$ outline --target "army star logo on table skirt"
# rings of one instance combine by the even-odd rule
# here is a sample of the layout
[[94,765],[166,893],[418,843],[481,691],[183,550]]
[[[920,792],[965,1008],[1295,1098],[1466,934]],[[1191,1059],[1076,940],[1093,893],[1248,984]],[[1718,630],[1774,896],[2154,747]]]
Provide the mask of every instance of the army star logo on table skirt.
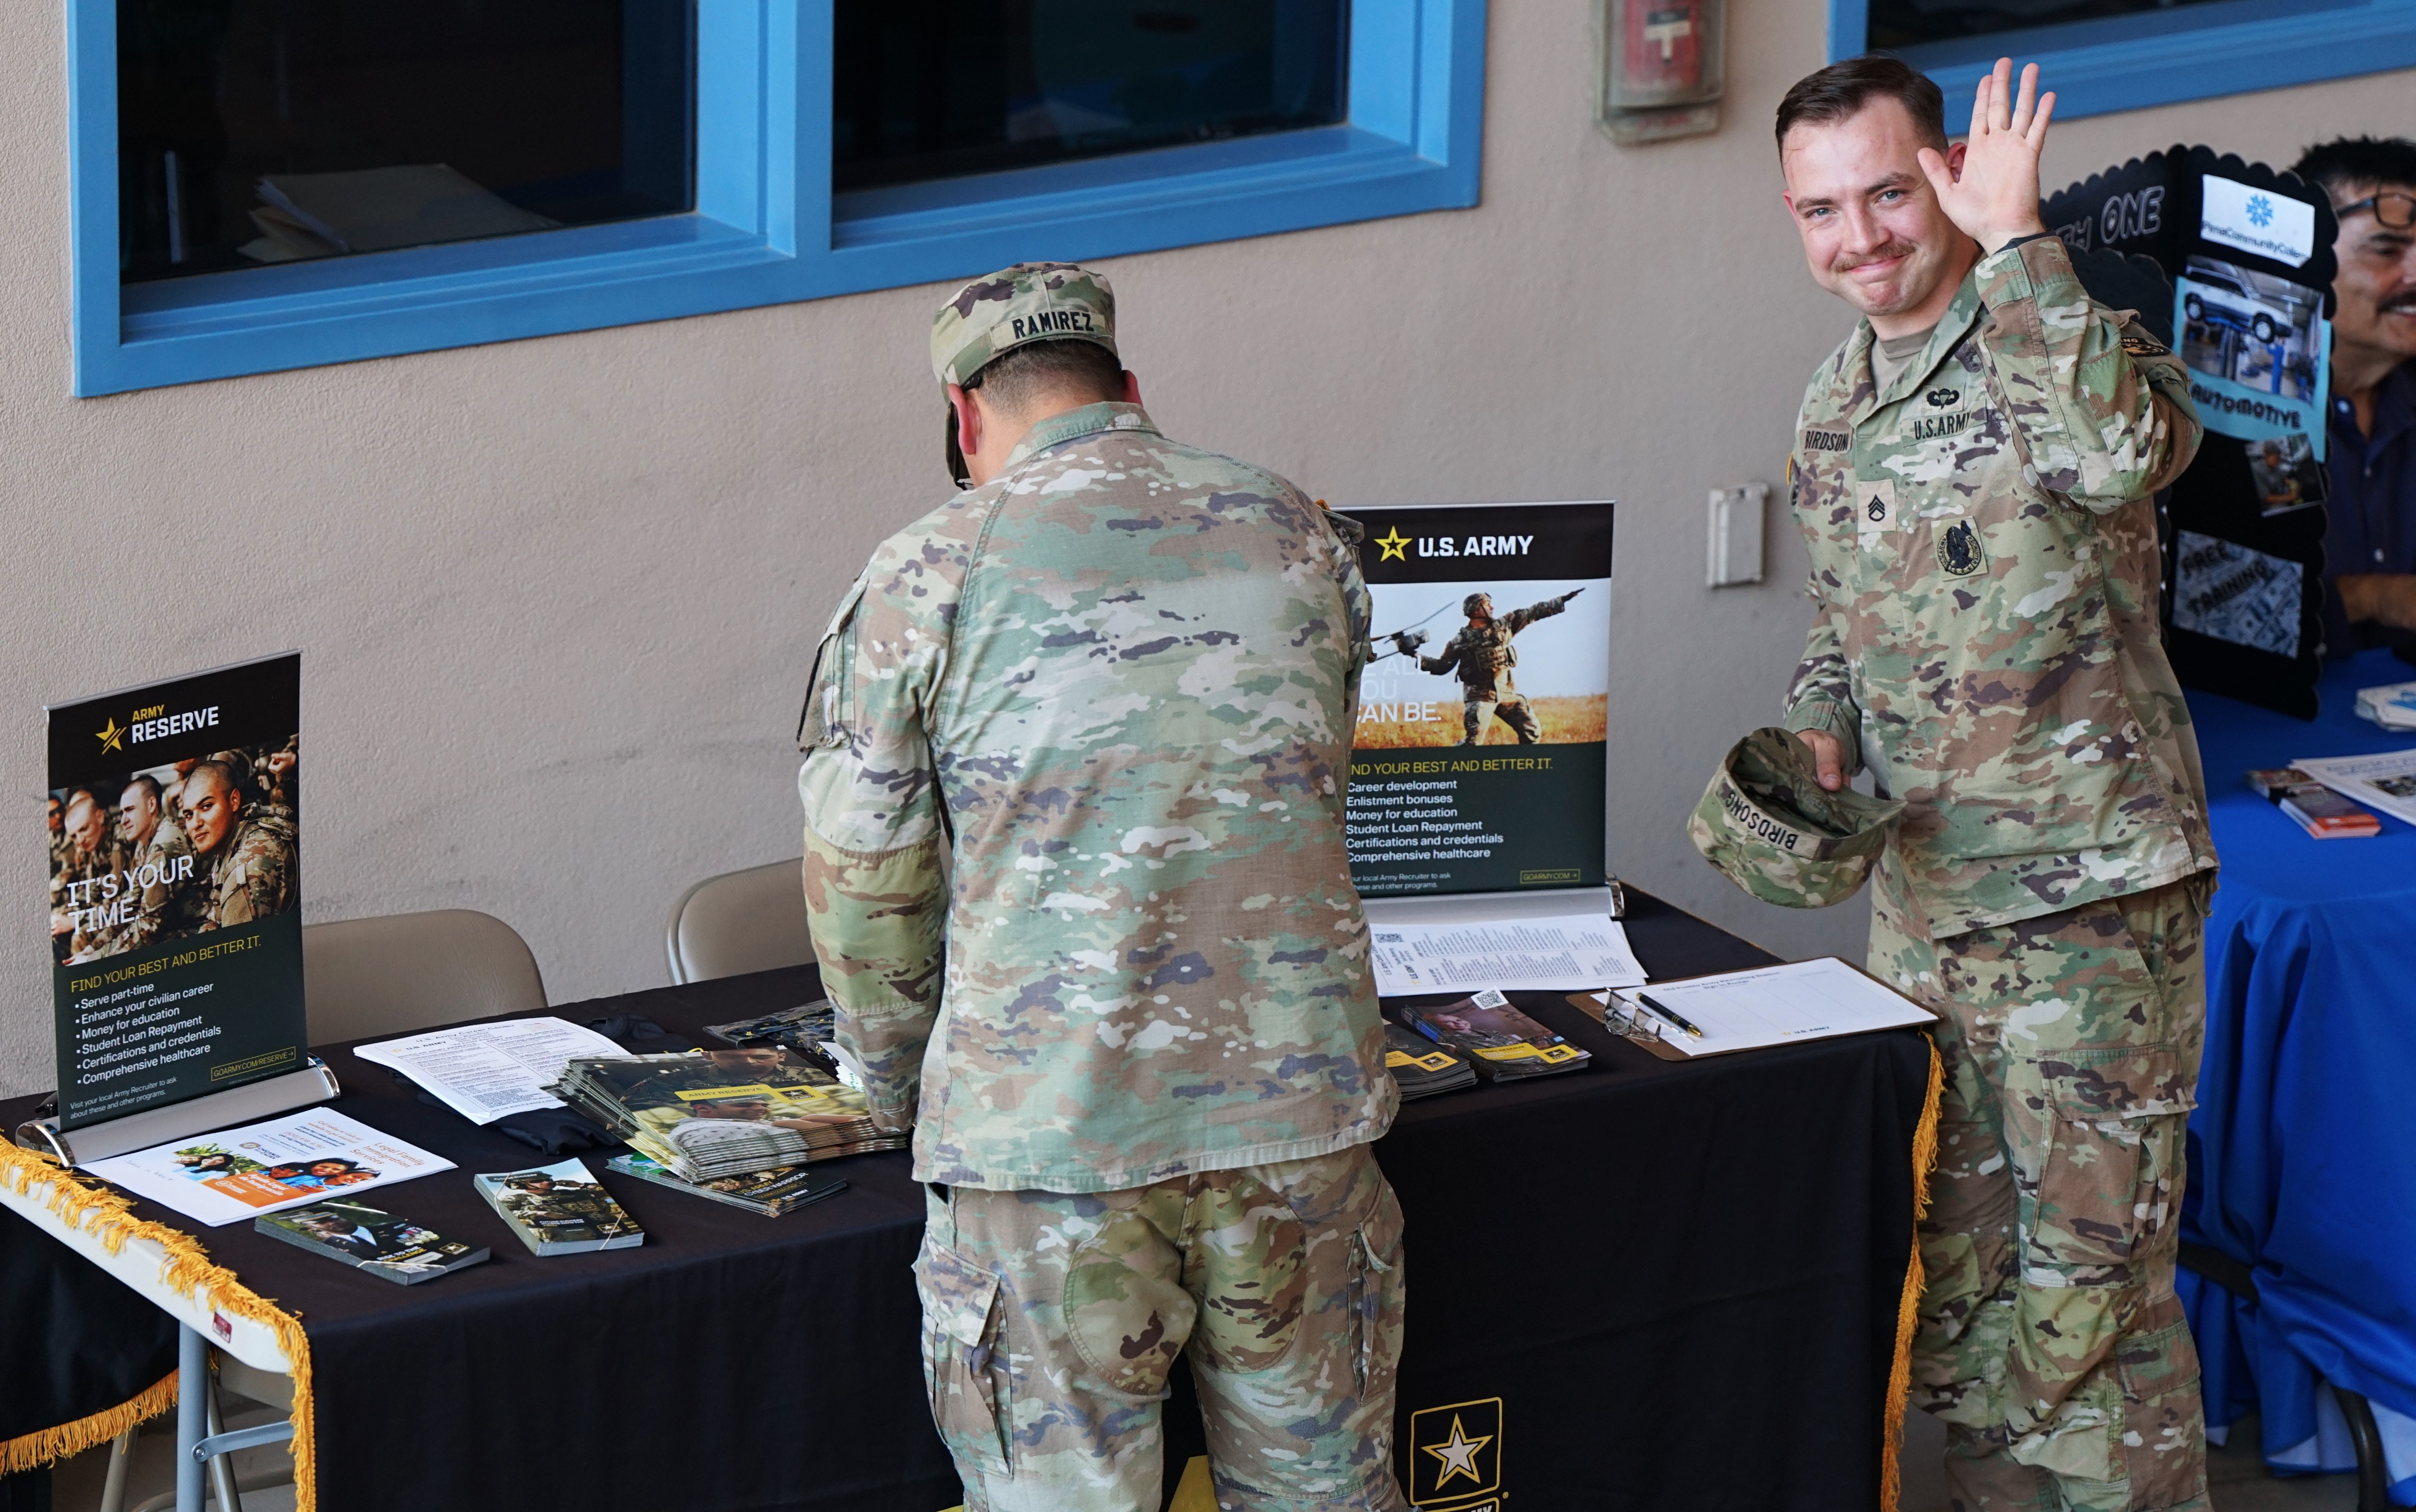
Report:
[[[1421,1509],[1449,1504],[1450,1512],[1490,1512],[1499,1507],[1502,1465],[1502,1399],[1497,1397],[1418,1411],[1412,1415],[1409,1499]],[[1488,1497],[1475,1503],[1462,1499]]]
[[1948,574],[1959,577],[1976,574],[1986,567],[1986,560],[1977,531],[1970,521],[1958,521],[1940,536],[1935,552],[1940,564]]

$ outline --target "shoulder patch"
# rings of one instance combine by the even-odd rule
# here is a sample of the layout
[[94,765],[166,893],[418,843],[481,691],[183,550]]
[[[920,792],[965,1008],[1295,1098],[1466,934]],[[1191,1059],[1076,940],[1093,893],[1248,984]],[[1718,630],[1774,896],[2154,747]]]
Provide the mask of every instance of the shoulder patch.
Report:
[[2130,355],[2139,356],[2152,356],[2168,355],[2170,349],[2159,342],[2153,337],[2126,326],[2121,342],[2122,349]]

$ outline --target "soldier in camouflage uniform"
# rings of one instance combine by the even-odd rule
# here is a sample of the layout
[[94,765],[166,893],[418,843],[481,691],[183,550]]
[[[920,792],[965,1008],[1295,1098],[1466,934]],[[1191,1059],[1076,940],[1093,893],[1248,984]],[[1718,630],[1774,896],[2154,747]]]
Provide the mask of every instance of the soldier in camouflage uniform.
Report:
[[1470,594],[1462,605],[1468,622],[1437,657],[1418,657],[1418,666],[1430,674],[1457,673],[1463,688],[1465,746],[1481,745],[1496,715],[1511,729],[1520,745],[1540,741],[1540,726],[1525,699],[1516,691],[1513,673],[1518,658],[1513,638],[1530,624],[1561,612],[1579,590],[1496,617],[1488,594]]
[[1067,265],[1023,265],[966,285],[937,314],[930,353],[952,405],[951,457],[973,486],[884,543],[830,620],[804,719],[805,887],[841,1056],[853,1061],[883,1127],[914,1126],[914,1173],[932,1187],[917,1276],[933,1414],[965,1483],[967,1509],[1155,1509],[1161,1495],[1160,1409],[1173,1359],[1188,1346],[1222,1507],[1402,1508],[1390,1446],[1404,1290],[1398,1206],[1368,1150],[1396,1112],[1360,906],[1343,852],[1343,789],[1370,611],[1349,526],[1271,473],[1165,438],[1115,358],[1112,296],[1103,277]]
[[118,834],[129,849],[129,867],[141,890],[140,914],[118,933],[113,948],[129,949],[182,937],[200,927],[208,900],[189,842],[182,829],[165,810],[159,781],[142,774],[128,782],[120,798]]
[[215,759],[198,763],[184,779],[179,798],[185,828],[206,889],[200,927],[204,930],[235,927],[281,913],[294,905],[297,896],[296,827],[292,814],[281,808],[247,801],[247,779]]
[[2183,1142],[2203,1032],[2201,919],[2215,867],[2189,714],[2160,643],[2154,493],[2189,463],[2200,436],[2182,366],[2126,313],[2091,302],[2059,240],[2039,225],[2036,169],[2053,97],[2033,104],[2034,69],[2014,93],[2009,61],[1981,83],[1969,146],[1947,147],[1938,88],[1892,59],[1835,64],[1798,83],[1779,109],[1781,160],[1814,277],[1868,317],[1812,377],[1799,419],[1791,502],[1810,555],[1814,620],[1787,710],[1831,789],[1863,766],[1905,811],[1876,872],[1871,971],[1940,1011],[1947,1082],[1922,1253],[1927,1280],[1915,1352],[1915,1400],[1949,1424],[1949,1470],[1960,1511],[2131,1512],[2206,1506],[2197,1363],[2174,1289]]
[[129,854],[114,834],[106,809],[90,791],[79,790],[70,794],[62,816],[66,842],[51,882],[54,960],[88,960],[104,950],[113,927],[99,922],[98,911],[115,901]]

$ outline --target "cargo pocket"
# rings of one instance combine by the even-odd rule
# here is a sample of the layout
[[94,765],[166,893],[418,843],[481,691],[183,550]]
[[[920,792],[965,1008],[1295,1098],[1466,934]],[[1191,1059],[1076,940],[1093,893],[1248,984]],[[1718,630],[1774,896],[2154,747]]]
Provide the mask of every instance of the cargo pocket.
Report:
[[2052,1266],[2064,1285],[2122,1285],[2136,1280],[2135,1267],[2169,1240],[2176,1226],[2186,1118],[2196,1099],[2175,1047],[2159,1044],[2058,1051],[2034,1061],[2045,1106],[2047,1149],[2040,1170],[2025,1263]]
[[1001,1278],[927,1239],[913,1268],[922,1306],[924,1367],[934,1425],[953,1456],[1005,1466],[1010,1462],[1010,1371],[1001,1347]]
[[2122,1457],[2130,1483],[2129,1505],[2159,1507],[2187,1505],[2204,1492],[2203,1423],[2198,1359],[2177,1297],[2151,1305],[2143,1330],[2121,1340],[2116,1354],[2124,1401]]
[[1354,1385],[1361,1401],[1389,1401],[1393,1393],[1404,1325],[1403,1218],[1393,1188],[1380,1178],[1376,1202],[1353,1237],[1350,1256]]
[[801,751],[845,745],[850,735],[844,703],[852,688],[853,617],[867,588],[860,578],[843,597],[818,644],[808,676],[808,687],[796,737]]

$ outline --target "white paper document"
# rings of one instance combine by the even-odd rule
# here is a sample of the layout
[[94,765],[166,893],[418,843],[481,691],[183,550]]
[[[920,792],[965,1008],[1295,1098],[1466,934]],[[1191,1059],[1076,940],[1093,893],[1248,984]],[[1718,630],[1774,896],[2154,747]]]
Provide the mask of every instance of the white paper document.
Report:
[[1692,1057],[1935,1021],[1930,1011],[1834,958],[1822,959],[1659,984],[1617,994],[1623,1013],[1649,997],[1635,1015],[1639,1023],[1658,1031],[1659,1040]]
[[218,1133],[187,1137],[149,1149],[85,1164],[83,1168],[118,1187],[214,1227],[272,1212],[339,1197],[351,1198],[369,1189],[455,1168],[452,1162],[385,1135],[340,1113],[321,1108]]
[[2416,748],[2372,755],[2297,760],[2293,764],[2341,795],[2416,825]]
[[1496,989],[1502,990],[1573,990],[1639,985],[1649,980],[1628,945],[1622,924],[1602,915],[1578,914],[1487,922],[1372,924],[1369,929],[1379,993],[1387,996]]
[[475,1124],[484,1125],[516,1112],[564,1105],[541,1088],[559,1080],[571,1057],[625,1055],[623,1048],[602,1035],[557,1018],[542,1017],[457,1026],[354,1049],[357,1058],[398,1070]]

